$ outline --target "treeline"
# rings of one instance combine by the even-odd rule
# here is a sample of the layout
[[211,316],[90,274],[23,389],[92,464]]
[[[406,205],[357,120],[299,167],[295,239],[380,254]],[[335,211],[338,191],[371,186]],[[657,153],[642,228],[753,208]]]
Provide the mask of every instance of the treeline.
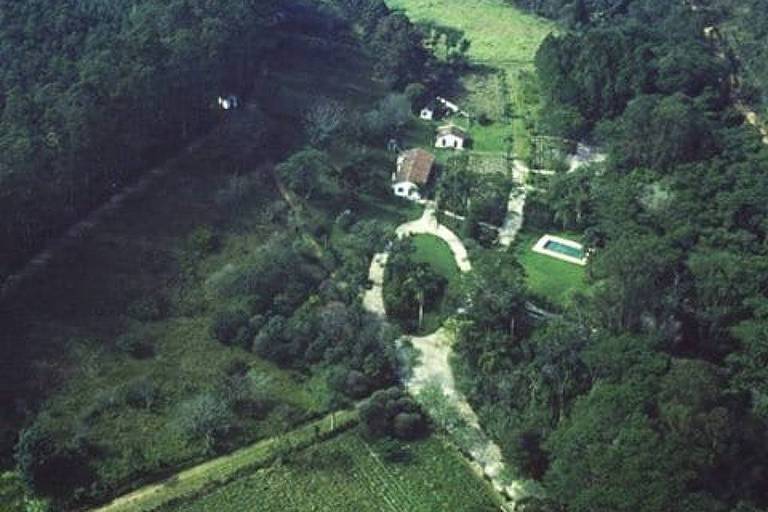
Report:
[[598,140],[610,154],[606,164],[554,176],[545,191],[528,199],[526,219],[540,229],[579,229],[593,254],[588,265],[589,290],[574,295],[558,320],[532,325],[520,299],[529,296],[518,276],[481,262],[470,293],[470,308],[457,345],[467,391],[486,424],[523,475],[541,485],[546,498],[530,500],[528,511],[758,511],[768,506],[768,470],[765,440],[768,429],[768,374],[764,366],[768,345],[768,205],[768,151],[730,100],[730,61],[704,32],[712,13],[676,3],[635,1],[609,24],[593,21],[546,40],[535,59],[545,99],[542,128],[547,133]]
[[126,3],[106,0],[62,1],[0,2],[0,166],[0,280],[48,239],[127,183],[137,179],[138,174],[212,124],[218,94],[247,92],[265,46],[272,44],[265,27],[277,20],[281,1],[247,2],[236,0],[216,3],[183,0],[167,2],[148,0]]
[[768,3],[764,0],[751,0],[741,1],[723,0],[715,3],[711,8],[716,11],[728,49],[734,52],[733,57],[738,63],[740,95],[749,103],[765,110],[768,105],[768,47],[765,42],[768,37]]

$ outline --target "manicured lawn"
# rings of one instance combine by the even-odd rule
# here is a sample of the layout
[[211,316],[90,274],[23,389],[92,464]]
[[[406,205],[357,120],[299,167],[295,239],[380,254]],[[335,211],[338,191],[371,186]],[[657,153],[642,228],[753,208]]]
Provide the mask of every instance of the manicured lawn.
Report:
[[[544,233],[534,233],[526,232],[519,235],[517,250],[518,258],[526,272],[529,286],[533,293],[540,296],[556,305],[562,305],[571,290],[586,290],[585,273],[585,268],[578,265],[562,261],[545,255],[535,253],[531,250],[535,244]],[[578,240],[578,235],[573,233],[567,233],[547,232],[550,234],[573,240]]]
[[445,320],[452,312],[445,301],[452,287],[456,286],[460,277],[460,272],[456,264],[453,254],[447,244],[439,238],[431,235],[419,235],[412,238],[416,251],[413,257],[414,261],[429,264],[434,271],[448,281],[442,297],[429,309],[425,313],[422,328],[419,334],[429,334],[440,328]]
[[441,239],[435,236],[429,235],[419,235],[412,238],[413,243],[416,250],[414,257],[415,262],[422,262],[430,264],[437,273],[447,279],[449,283],[454,283],[459,279],[460,272],[456,264],[455,259],[448,245]]
[[495,499],[485,482],[477,478],[457,453],[436,437],[403,446],[407,457],[403,462],[387,462],[375,444],[365,441],[358,433],[351,431],[331,440],[315,446],[267,469],[257,471],[218,489],[192,503],[178,505],[166,512],[205,512],[213,510],[220,512],[255,510],[262,512],[301,512],[310,510],[320,512],[377,512],[386,511],[431,512],[441,510],[459,512],[494,509]]

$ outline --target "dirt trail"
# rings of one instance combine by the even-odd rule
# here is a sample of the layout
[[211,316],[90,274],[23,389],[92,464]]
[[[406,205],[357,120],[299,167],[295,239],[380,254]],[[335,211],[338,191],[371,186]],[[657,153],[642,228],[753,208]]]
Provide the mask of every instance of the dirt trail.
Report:
[[[478,417],[464,395],[457,389],[451,363],[455,333],[444,326],[434,333],[426,336],[408,338],[417,354],[416,362],[411,366],[404,384],[410,393],[418,400],[425,387],[437,385],[451,407],[456,410],[465,424],[474,431],[475,442],[466,449],[475,469],[490,480],[497,492],[510,502],[505,504],[505,509],[514,511],[516,502],[524,495],[521,483],[512,481],[505,477],[506,467],[500,448],[483,431]],[[399,238],[416,234],[430,234],[441,238],[448,244],[461,271],[468,272],[472,269],[464,243],[450,229],[438,223],[433,205],[427,203],[421,219],[400,225],[396,231]],[[373,257],[368,274],[373,286],[363,295],[363,304],[366,310],[381,317],[386,315],[383,299],[383,277],[389,253],[379,253]],[[515,196],[514,224],[520,222],[522,217],[522,200]],[[511,244],[520,225],[509,231],[508,238]],[[430,404],[422,403],[426,410],[430,410]]]

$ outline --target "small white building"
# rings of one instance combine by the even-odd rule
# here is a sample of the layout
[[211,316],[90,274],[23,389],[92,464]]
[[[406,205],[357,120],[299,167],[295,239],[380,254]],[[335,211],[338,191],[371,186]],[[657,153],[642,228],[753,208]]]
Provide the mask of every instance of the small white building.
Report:
[[435,111],[433,107],[431,106],[426,106],[420,110],[420,119],[430,121],[434,119],[435,115]]
[[456,114],[460,112],[459,106],[454,103],[449,101],[442,97],[437,96],[436,99],[439,102],[444,106],[446,110],[453,114]]
[[461,128],[452,124],[438,128],[435,147],[440,148],[463,150],[468,139],[466,132]]
[[239,105],[239,98],[235,95],[228,95],[226,96],[218,96],[218,102],[219,106],[224,110],[237,109]]
[[421,195],[420,188],[428,183],[431,177],[433,171],[435,160],[435,156],[428,152],[422,149],[414,149],[403,152],[398,158],[396,171],[392,175],[392,188],[393,192],[396,196],[405,198],[411,200],[417,200],[421,199]]

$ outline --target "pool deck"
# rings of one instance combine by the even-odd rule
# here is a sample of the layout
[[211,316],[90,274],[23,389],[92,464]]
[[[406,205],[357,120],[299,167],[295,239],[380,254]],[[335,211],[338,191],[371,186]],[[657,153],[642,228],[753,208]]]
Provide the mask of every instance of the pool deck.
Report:
[[545,235],[534,245],[533,250],[534,252],[555,258],[564,261],[578,265],[583,266],[587,265],[587,259],[586,255],[582,258],[578,258],[548,249],[547,245],[553,242],[584,252],[584,248],[580,243],[570,240],[550,235]]

